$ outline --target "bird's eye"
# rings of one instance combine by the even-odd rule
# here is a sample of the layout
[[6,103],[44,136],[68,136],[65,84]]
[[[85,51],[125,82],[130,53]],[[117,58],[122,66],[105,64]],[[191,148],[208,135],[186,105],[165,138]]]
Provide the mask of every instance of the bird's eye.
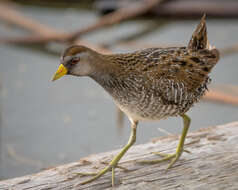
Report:
[[70,63],[73,65],[79,62],[80,58],[79,57],[75,57],[71,59]]

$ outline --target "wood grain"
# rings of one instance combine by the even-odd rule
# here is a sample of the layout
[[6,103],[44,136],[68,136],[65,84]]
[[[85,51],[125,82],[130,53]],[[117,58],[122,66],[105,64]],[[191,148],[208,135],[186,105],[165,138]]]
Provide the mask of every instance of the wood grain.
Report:
[[[172,190],[177,189],[188,190],[214,190],[223,189],[230,190],[238,188],[238,122],[234,122],[225,125],[217,126],[199,130],[188,135],[185,146],[191,153],[191,154],[185,152],[175,166],[166,172],[164,171],[168,163],[164,163],[153,165],[141,165],[135,161],[146,159],[157,159],[156,155],[151,154],[151,152],[158,151],[172,153],[175,149],[178,142],[178,136],[169,136],[152,140],[152,142],[132,147],[120,163],[120,166],[125,167],[131,171],[126,172],[118,168],[116,171],[116,180],[117,184],[114,189],[125,190],[141,189],[146,190],[158,189],[163,190]],[[76,162],[49,169],[35,174],[3,181],[0,181],[0,190],[17,189],[23,189],[38,190],[55,189],[59,190],[64,189],[91,189],[95,190],[104,189],[111,189],[111,172],[92,183],[83,185],[78,184],[87,178],[76,176],[76,172],[95,171],[105,166],[102,162],[108,161],[119,151],[117,151],[108,152],[95,155],[91,155]]]

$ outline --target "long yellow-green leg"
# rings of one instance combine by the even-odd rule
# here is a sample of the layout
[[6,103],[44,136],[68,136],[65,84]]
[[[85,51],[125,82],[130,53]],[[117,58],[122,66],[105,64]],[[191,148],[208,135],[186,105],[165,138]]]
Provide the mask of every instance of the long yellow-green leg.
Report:
[[184,119],[183,120],[184,125],[181,137],[175,153],[174,154],[170,154],[156,153],[154,154],[157,154],[165,158],[157,160],[140,161],[139,163],[146,164],[153,164],[162,162],[167,160],[171,160],[171,161],[167,168],[168,169],[178,160],[184,150],[185,149],[183,149],[186,136],[190,125],[190,121],[191,121],[189,117],[185,114],[180,116]]
[[116,155],[108,165],[103,169],[97,173],[77,173],[80,175],[84,176],[91,175],[95,175],[95,176],[79,184],[85,184],[93,181],[97,179],[110,170],[112,170],[112,186],[114,186],[115,171],[115,167],[116,169],[118,163],[120,160],[132,145],[135,143],[136,139],[136,131],[138,122],[136,121],[132,121],[131,128],[131,134],[128,142],[123,148],[120,152],[120,153]]

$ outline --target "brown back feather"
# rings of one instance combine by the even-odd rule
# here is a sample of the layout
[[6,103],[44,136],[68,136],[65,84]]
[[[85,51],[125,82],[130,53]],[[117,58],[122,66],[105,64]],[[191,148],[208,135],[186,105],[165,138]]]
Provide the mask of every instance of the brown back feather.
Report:
[[209,44],[207,38],[207,31],[205,18],[206,16],[204,13],[203,17],[202,17],[200,22],[193,34],[190,41],[189,40],[188,49],[194,50],[197,50],[209,48]]

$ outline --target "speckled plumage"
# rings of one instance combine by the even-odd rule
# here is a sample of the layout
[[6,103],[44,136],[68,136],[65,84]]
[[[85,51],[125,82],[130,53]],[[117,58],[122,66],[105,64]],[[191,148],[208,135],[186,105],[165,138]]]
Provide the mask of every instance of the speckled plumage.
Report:
[[[158,120],[173,116],[181,116],[183,120],[183,130],[175,154],[166,154],[156,153],[164,159],[140,161],[143,164],[150,164],[159,163],[170,159],[171,161],[167,169],[171,167],[179,158],[184,150],[184,144],[190,124],[190,118],[185,114],[195,102],[199,101],[207,89],[207,85],[210,81],[209,74],[219,58],[219,54],[218,50],[210,46],[207,39],[205,16],[203,16],[200,23],[193,34],[188,46],[184,47],[156,48],[151,48],[130,53],[105,55],[99,53],[84,46],[72,46],[65,50],[61,60],[61,64],[53,78],[54,81],[66,74],[78,76],[88,76],[94,79],[98,83],[111,95],[118,106],[129,118],[131,123],[131,134],[127,144],[122,149],[111,161],[106,167],[97,173],[91,178],[81,183],[84,184],[94,181],[109,171],[112,170],[112,185],[114,185],[115,171],[119,161],[128,150],[136,142],[136,131],[139,120]],[[92,175],[92,173],[81,173],[81,175]]]
[[113,98],[122,111],[126,113],[131,118],[135,120],[157,120],[173,116],[181,115],[188,111],[190,107],[202,97],[207,89],[207,85],[210,80],[208,75],[213,67],[217,62],[219,58],[218,50],[209,46],[207,38],[205,18],[203,18],[194,33],[187,47],[153,48],[138,51],[130,53],[122,54],[103,55],[83,46],[74,46],[65,51],[63,57],[80,53],[86,53],[91,56],[92,62],[90,66],[92,71],[87,74],[100,84]]
[[160,119],[185,113],[193,104],[194,102],[198,101],[205,92],[207,88],[207,84],[210,80],[208,74],[217,61],[217,50],[202,50],[194,51],[182,46],[181,48],[151,48],[127,54],[111,55],[102,58],[106,60],[110,60],[110,64],[114,65],[113,70],[107,72],[106,76],[97,75],[91,76],[111,94],[118,106],[130,117],[140,120]]

